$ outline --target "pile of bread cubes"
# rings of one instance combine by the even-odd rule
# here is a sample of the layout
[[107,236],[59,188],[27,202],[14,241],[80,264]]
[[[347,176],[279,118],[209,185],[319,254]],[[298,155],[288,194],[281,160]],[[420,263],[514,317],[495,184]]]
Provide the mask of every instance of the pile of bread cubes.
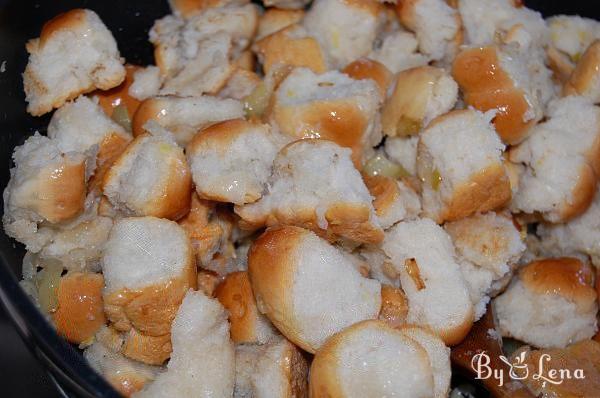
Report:
[[556,385],[529,377],[510,386],[536,396],[592,396],[600,391],[600,353],[597,332],[600,248],[600,23],[573,15],[546,18],[515,0],[264,0],[262,6],[245,0],[170,0],[172,13],[156,21],[149,34],[155,65],[126,65],[111,33],[93,10],[75,9],[51,19],[27,45],[29,61],[23,75],[28,113],[38,116],[54,111],[45,136],[37,133],[15,148],[10,181],[4,192],[3,222],[6,233],[26,246],[22,286],[66,340],[79,345],[89,363],[123,395],[139,397],[445,397],[450,394],[451,348],[469,339],[474,323],[494,312],[495,323],[488,333],[499,345],[502,337],[518,340],[527,356],[551,351],[565,363],[587,369],[586,381]]

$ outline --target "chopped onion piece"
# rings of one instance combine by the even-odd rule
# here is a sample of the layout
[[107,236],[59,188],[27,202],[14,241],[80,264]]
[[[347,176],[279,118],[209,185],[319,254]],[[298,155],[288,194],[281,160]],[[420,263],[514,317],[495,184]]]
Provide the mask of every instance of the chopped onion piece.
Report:
[[408,177],[411,175],[400,164],[394,163],[387,159],[384,155],[378,154],[367,161],[363,168],[364,173],[369,176],[383,176],[395,179],[398,179],[402,177]]
[[125,129],[130,132],[132,131],[131,122],[127,108],[124,104],[120,104],[114,108],[112,114],[111,118]]
[[42,310],[48,313],[56,311],[58,304],[57,290],[59,285],[61,276],[63,269],[62,265],[59,265],[54,262],[50,262],[37,274],[37,285],[39,297],[39,303]]

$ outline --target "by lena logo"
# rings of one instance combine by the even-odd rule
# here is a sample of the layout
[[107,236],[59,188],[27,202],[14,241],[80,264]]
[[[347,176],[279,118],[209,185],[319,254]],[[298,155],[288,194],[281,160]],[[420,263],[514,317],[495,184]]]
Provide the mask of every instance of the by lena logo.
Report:
[[511,362],[507,357],[500,355],[498,358],[508,366],[508,375],[505,374],[505,369],[490,366],[491,358],[485,351],[475,355],[472,359],[471,365],[476,374],[476,379],[482,380],[491,378],[497,381],[500,387],[504,385],[507,380],[524,380],[530,378],[533,380],[539,380],[544,387],[548,384],[560,385],[566,380],[573,379],[582,380],[586,378],[583,369],[554,369],[548,365],[552,358],[547,354],[541,354],[537,364],[529,364],[525,362],[527,352],[523,351]]

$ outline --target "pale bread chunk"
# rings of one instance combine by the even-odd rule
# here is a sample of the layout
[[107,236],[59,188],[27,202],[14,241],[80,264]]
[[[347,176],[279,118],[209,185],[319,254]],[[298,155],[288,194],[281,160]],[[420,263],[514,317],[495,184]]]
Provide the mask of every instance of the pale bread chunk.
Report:
[[114,38],[95,12],[85,9],[74,9],[49,20],[43,27],[39,38],[30,40],[26,46],[30,57],[23,76],[26,99],[28,103],[28,112],[35,116],[41,115],[61,106],[67,101],[85,93],[98,89],[107,90],[117,86],[124,80],[126,72]]
[[244,117],[243,105],[239,101],[231,99],[222,99],[211,96],[189,97],[182,98],[174,96],[158,96],[146,100],[141,104],[132,121],[133,132],[136,136],[145,132],[144,127],[149,120],[154,120],[167,130],[173,133],[175,139],[180,146],[185,146],[198,131],[222,121]]
[[326,140],[312,140],[306,139],[297,141],[283,148],[275,158],[272,174],[269,179],[267,191],[258,202],[236,207],[235,211],[241,217],[246,228],[279,225],[296,225],[311,229],[319,234],[334,239],[344,238],[358,242],[367,242],[376,243],[382,240],[383,234],[371,203],[372,199],[360,175],[351,162],[350,151]]
[[316,354],[311,367],[309,386],[311,396],[329,396],[353,398],[375,396],[390,396],[412,398],[434,397],[434,383],[433,370],[426,350],[419,344],[401,331],[391,328],[381,321],[363,321],[345,329],[328,340],[321,350]]
[[582,97],[571,96],[552,101],[548,108],[547,114],[548,120],[535,126],[529,139],[518,146],[511,149],[509,156],[510,161],[527,166],[519,177],[519,188],[511,203],[511,210],[529,214],[538,213],[545,219],[551,222],[564,222],[584,212],[590,205],[595,195],[598,177],[600,176],[600,165],[598,161],[600,152],[600,109]]
[[233,344],[229,337],[229,326],[226,312],[217,300],[206,297],[203,293],[189,291],[184,298],[174,320],[171,331],[173,351],[165,372],[158,375],[154,381],[146,385],[143,390],[133,396],[135,397],[224,397],[233,395],[235,380],[235,352]]
[[515,338],[541,348],[557,347],[562,348],[579,341],[591,338],[597,330],[598,295],[592,284],[593,272],[591,267],[574,258],[558,258],[535,261],[523,267],[505,292],[492,301],[498,320],[499,329],[503,336]]
[[199,132],[187,147],[186,152],[189,161],[197,192],[201,198],[223,202],[229,202],[240,205],[257,201],[262,195],[271,172],[274,158],[284,144],[286,140],[272,131],[271,127],[267,124],[248,122],[241,119],[237,119],[214,125]]
[[422,179],[422,202],[424,214],[439,223],[449,220],[456,220],[476,213],[496,209],[506,204],[511,199],[511,189],[509,180],[502,158],[504,147],[490,122],[494,115],[494,112],[483,113],[470,109],[453,111],[437,118],[419,135],[417,162],[418,177]]
[[457,344],[464,338],[472,326],[474,311],[468,289],[455,258],[455,254],[451,239],[444,230],[429,219],[402,222],[386,232],[386,237],[382,245],[384,251],[391,261],[391,265],[396,269],[409,302],[408,322],[430,328],[449,345]]
[[335,68],[341,68],[361,57],[368,55],[372,48],[375,39],[382,28],[384,20],[383,10],[380,4],[372,0],[351,1],[337,0],[315,0],[305,16],[303,23],[307,30],[318,40],[326,54],[330,65]]
[[350,325],[362,320],[376,318],[379,312],[381,303],[380,282],[363,277],[344,253],[310,231],[295,227],[288,226],[269,229],[255,241],[248,255],[248,269],[253,291],[256,298],[258,309],[268,317],[284,336],[308,352],[314,353],[332,335]]

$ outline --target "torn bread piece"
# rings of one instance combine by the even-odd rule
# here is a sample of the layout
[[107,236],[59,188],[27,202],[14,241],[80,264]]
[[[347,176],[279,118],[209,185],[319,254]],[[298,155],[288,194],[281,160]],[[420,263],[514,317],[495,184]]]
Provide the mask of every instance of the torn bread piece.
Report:
[[196,265],[193,258],[193,252],[188,238],[182,228],[172,221],[151,217],[132,217],[116,221],[105,247],[102,263],[102,269],[105,280],[104,301],[106,315],[116,329],[120,331],[128,331],[132,328],[148,336],[160,336],[170,333],[171,323],[184,296],[188,289],[196,287]]
[[[160,75],[160,69],[156,66],[150,65],[136,70],[132,77],[132,82],[128,89],[128,95],[140,101],[142,101],[151,97],[158,95],[159,92],[162,85],[162,79]],[[133,118],[134,114],[133,112],[129,117]]]
[[382,128],[385,135],[403,137],[417,134],[435,118],[453,109],[458,97],[458,85],[450,75],[442,69],[429,66],[422,66],[403,71],[397,74],[395,80],[395,88],[386,101],[382,109]]
[[449,5],[443,0],[402,0],[396,6],[396,11],[401,22],[404,26],[415,33],[419,44],[419,51],[434,60],[452,59],[458,48],[462,43],[462,26],[461,19],[457,10]]
[[224,86],[234,70],[234,66],[230,61],[232,49],[232,44],[231,37],[225,33],[219,32],[200,41],[197,45],[196,53],[195,57],[182,62],[184,66],[172,77],[165,78],[159,93],[162,95],[175,95],[183,97],[198,96],[205,94],[215,94]]
[[169,133],[157,135],[143,134],[136,137],[121,155],[116,160],[104,177],[102,188],[104,194],[112,205],[127,215],[146,216],[152,216],[176,220],[189,212],[192,187],[192,178],[189,166],[182,149],[176,143]]
[[347,1],[340,0],[315,0],[304,17],[303,24],[309,33],[315,37],[319,42],[326,55],[328,63],[333,68],[341,68],[361,57],[368,55],[378,34],[382,28],[384,21],[383,6],[375,0]]
[[47,128],[48,137],[52,139],[63,152],[95,153],[95,167],[94,174],[90,183],[90,190],[96,187],[102,180],[106,172],[111,166],[119,155],[123,152],[132,139],[131,134],[107,115],[99,105],[87,97],[81,96],[77,100],[67,103],[54,113]]
[[541,240],[541,244],[546,252],[556,255],[566,255],[570,256],[577,255],[589,256],[595,266],[600,268],[600,194],[597,190],[594,200],[589,208],[582,214],[563,224],[540,224],[537,229],[537,233]]
[[393,80],[393,74],[388,70],[386,66],[379,62],[365,57],[363,57],[347,65],[342,71],[353,79],[356,80],[362,80],[371,79],[377,84],[381,98],[385,99],[387,95],[388,89]]
[[513,271],[526,248],[521,237],[521,233],[516,227],[510,215],[499,213],[490,212],[483,214],[479,214],[453,222],[445,223],[444,228],[453,240],[462,273],[470,293],[471,298],[475,307],[475,320],[481,318],[485,312],[488,301],[500,292],[510,280]]
[[381,39],[381,43],[375,46],[369,54],[368,57],[383,64],[393,73],[397,73],[404,70],[420,66],[427,65],[430,61],[429,57],[418,52],[418,41],[413,33],[402,30],[396,30],[384,35]]
[[82,271],[86,270],[93,271],[100,270],[100,262],[104,245],[107,240],[113,224],[112,218],[99,216],[92,214],[83,216],[81,220],[77,220],[70,225],[53,231],[51,239],[38,253],[40,261],[60,261],[66,269]]
[[259,18],[257,31],[255,39],[257,41],[269,35],[294,24],[301,22],[305,15],[305,11],[301,9],[292,9],[268,8]]
[[511,283],[506,292],[494,299],[493,304],[502,336],[514,338],[541,348],[562,348],[579,341],[591,338],[597,330],[598,297],[593,285],[594,274],[591,267],[574,258],[555,258],[535,261],[520,269],[519,275]]
[[373,203],[377,217],[384,231],[400,221],[412,219],[417,217],[421,211],[421,205],[419,196],[411,186],[402,180],[397,180],[383,176],[365,176],[363,178],[369,191],[374,198]]
[[236,207],[235,211],[242,219],[243,227],[250,228],[278,225],[298,225],[312,230],[333,240],[343,238],[358,242],[377,243],[383,239],[383,233],[371,204],[372,199],[359,173],[354,167],[350,158],[350,150],[341,147],[329,141],[304,139],[297,141],[283,148],[275,158],[272,174],[269,179],[268,190],[261,199],[254,203]]
[[302,25],[294,24],[269,35],[256,42],[253,48],[256,53],[263,67],[264,73],[267,74],[275,67],[287,66],[288,67],[305,67],[310,69],[316,73],[323,73],[327,71],[327,64],[322,50],[318,41],[313,37],[309,36],[309,33]]
[[11,178],[3,194],[4,202],[3,224],[7,234],[26,245],[28,251],[37,252],[50,240],[50,231],[38,229],[42,223],[58,224],[67,222],[74,219],[84,211],[86,192],[86,157],[78,153],[63,153],[54,141],[37,133],[27,139],[23,145],[16,147],[13,156],[15,167],[11,169]]
[[269,229],[254,242],[248,254],[248,271],[258,307],[288,339],[307,351],[313,353],[333,334],[358,321],[377,318],[381,304],[380,285],[377,281],[365,278],[357,271],[344,253],[309,231],[298,227],[286,226]]
[[235,352],[233,344],[229,337],[229,326],[225,309],[221,306],[217,300],[206,297],[203,293],[199,292],[188,291],[184,298],[174,319],[171,331],[173,350],[165,371],[156,377],[154,381],[145,385],[144,389],[133,397],[142,398],[174,396],[183,397],[197,396],[206,397],[224,397],[233,395],[235,379]]
[[265,345],[236,345],[236,384],[233,398],[258,397],[297,398],[306,397],[308,388],[307,382],[308,374],[308,364],[300,349],[284,338],[279,337]]
[[187,146],[186,151],[195,185],[196,191],[200,198],[223,202],[229,202],[240,205],[257,201],[262,195],[271,172],[274,158],[285,142],[285,138],[277,136],[268,124],[264,124],[246,121],[242,119],[236,119],[217,124],[200,131]]
[[528,40],[534,43],[539,47],[545,46],[549,40],[549,30],[541,14],[524,6],[520,0],[458,0],[458,7],[465,31],[465,43],[475,46],[489,45],[494,42],[498,34],[504,35],[517,25],[524,27],[524,32],[529,36]]
[[228,274],[222,282],[217,287],[215,291],[216,297],[229,313],[229,319],[231,331],[231,337],[234,343],[265,344],[274,338],[277,333],[270,321],[261,314],[257,308],[248,273],[244,271],[239,271]]
[[494,112],[483,113],[470,109],[453,111],[437,118],[421,133],[418,145],[417,167],[418,175],[422,182],[422,202],[424,214],[439,223],[459,219],[476,213],[496,209],[506,204],[511,199],[511,189],[509,180],[502,158],[504,147],[490,122]]
[[504,142],[508,144],[517,144],[527,137],[531,129],[543,116],[543,105],[527,66],[527,54],[520,54],[514,51],[510,51],[508,47],[486,46],[488,47],[468,48],[458,54],[452,67],[452,74],[463,92],[465,103],[484,112],[492,109],[497,111],[494,120],[494,124],[498,133]]
[[421,398],[434,396],[434,378],[432,366],[426,350],[421,345],[401,331],[391,328],[381,321],[370,320],[355,324],[332,336],[315,355],[310,371],[309,386],[310,396],[325,396],[354,398],[372,396],[393,396]]
[[568,95],[580,95],[585,97],[595,103],[600,103],[600,38],[591,44],[583,54],[578,62],[569,79],[565,84],[563,90],[563,94]]
[[23,76],[28,112],[35,116],[39,116],[61,106],[67,101],[85,93],[98,89],[106,90],[118,86],[125,78],[126,72],[114,38],[95,12],[85,9],[74,9],[58,16],[45,23],[39,38],[29,40],[26,46],[29,56],[29,60]]
[[397,272],[409,304],[408,322],[430,328],[448,345],[454,345],[460,342],[468,333],[473,323],[474,310],[467,287],[455,258],[454,248],[449,235],[432,221],[428,219],[401,222],[388,231],[382,246],[384,252],[391,260],[390,264]]
[[[162,370],[160,367],[147,365],[137,361],[129,359],[124,356],[119,352],[120,346],[113,347],[109,344],[105,344],[99,332],[95,342],[84,350],[83,355],[92,368],[105,378],[112,387],[125,397],[129,397],[141,390],[147,384],[153,381]],[[107,331],[102,334],[110,334],[107,328],[103,328]]]
[[133,134],[137,136],[145,132],[144,127],[149,120],[154,120],[174,135],[175,139],[179,145],[185,146],[198,131],[222,121],[244,117],[243,105],[239,101],[231,99],[221,99],[210,96],[190,97],[183,98],[172,96],[160,96],[147,99],[141,104],[132,121]]
[[220,206],[214,202],[200,199],[195,191],[191,194],[191,208],[188,214],[178,222],[190,239],[196,259],[198,265],[221,276],[238,270],[235,261],[230,261],[235,255],[235,249],[232,242],[232,237],[234,226],[234,220],[231,211]]
[[575,15],[558,15],[548,18],[547,23],[550,30],[551,46],[567,57],[567,61],[573,68],[585,51],[595,40],[600,39],[600,22],[596,20],[582,17]]
[[263,81],[257,73],[237,67],[227,81],[226,85],[218,92],[217,97],[223,99],[232,99],[241,101],[247,98],[256,88]]
[[150,40],[155,49],[154,54],[156,64],[160,69],[167,85],[172,78],[176,81],[170,85],[170,89],[186,89],[183,85],[185,80],[202,77],[202,81],[196,81],[196,90],[217,89],[218,84],[229,75],[233,66],[232,60],[238,57],[242,52],[248,48],[255,33],[258,22],[258,12],[256,4],[243,4],[224,7],[210,7],[186,20],[176,16],[168,15],[156,21],[150,32]]
[[520,174],[518,190],[511,203],[511,209],[515,212],[522,212],[528,214],[538,213],[546,220],[552,222],[564,222],[585,212],[593,200],[600,172],[600,109],[582,97],[571,96],[552,101],[547,110],[547,120],[534,127],[531,136],[517,147],[512,147],[508,157],[511,162],[524,165],[525,169]]
[[448,397],[452,375],[450,357],[450,348],[446,347],[443,341],[433,333],[421,327],[409,325],[406,325],[399,328],[401,332],[424,348],[428,357],[432,368],[434,385],[433,398],[444,398]]
[[275,94],[271,120],[276,123],[281,132],[292,137],[301,138],[321,138],[330,140],[353,150],[353,159],[357,165],[364,159],[381,140],[379,109],[382,100],[377,86],[373,80],[355,80],[337,71],[330,71],[319,75],[306,68],[295,68],[280,85]]

